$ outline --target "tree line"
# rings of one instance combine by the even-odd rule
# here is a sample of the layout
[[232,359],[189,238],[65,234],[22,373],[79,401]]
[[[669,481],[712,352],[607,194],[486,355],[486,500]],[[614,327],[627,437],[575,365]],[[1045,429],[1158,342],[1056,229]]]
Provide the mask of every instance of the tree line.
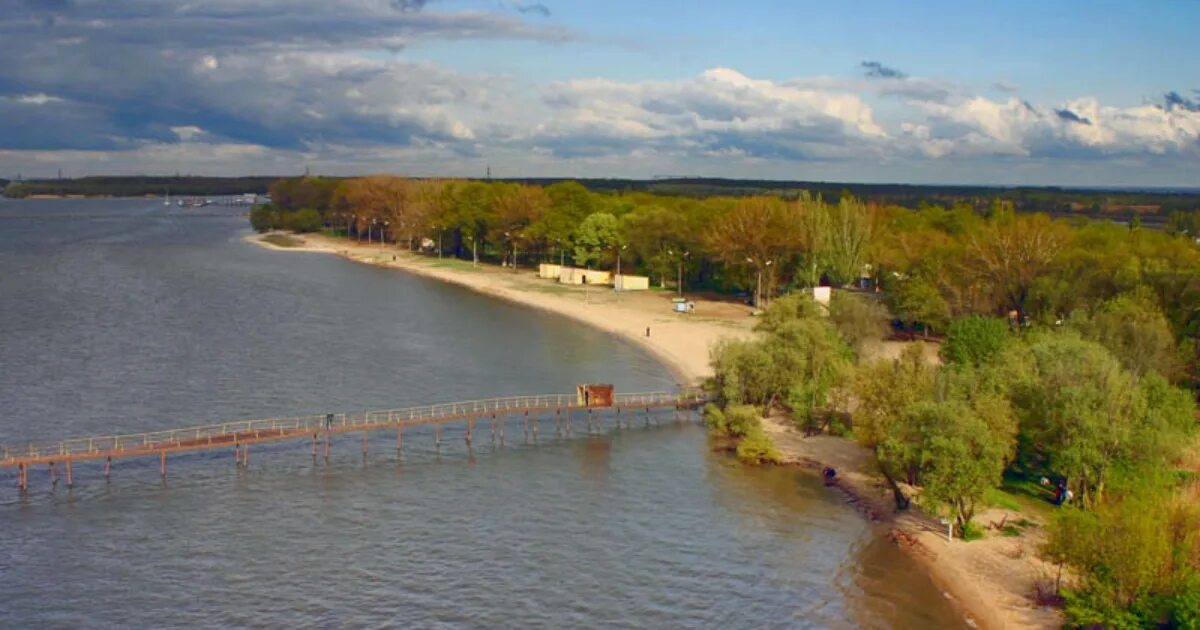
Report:
[[[747,293],[762,308],[756,340],[725,342],[713,351],[715,403],[707,413],[714,430],[737,438],[739,455],[750,461],[769,461],[778,457],[757,419],[764,414],[784,412],[805,429],[846,434],[873,452],[901,508],[914,500],[953,519],[961,535],[972,536],[975,516],[1004,480],[1060,482],[1076,498],[1052,520],[1046,553],[1076,576],[1065,590],[1068,619],[1081,626],[1101,620],[1132,626],[1161,623],[1185,626],[1200,618],[1200,487],[1193,477],[1197,470],[1195,388],[1200,309],[1200,252],[1192,226],[1182,219],[1171,230],[1019,211],[1009,199],[908,208],[865,201],[847,193],[831,198],[811,193],[694,198],[633,191],[594,192],[575,182],[536,184],[371,176],[351,179],[293,178],[271,185],[273,205],[256,208],[250,217],[256,228],[287,227],[289,221],[431,253],[526,266],[545,261],[612,268],[619,256],[624,270],[650,275],[658,285]],[[940,362],[930,363],[914,345],[898,359],[877,361],[872,349],[897,326],[940,339]],[[806,289],[821,284],[854,289],[836,292],[827,308],[814,303]]]

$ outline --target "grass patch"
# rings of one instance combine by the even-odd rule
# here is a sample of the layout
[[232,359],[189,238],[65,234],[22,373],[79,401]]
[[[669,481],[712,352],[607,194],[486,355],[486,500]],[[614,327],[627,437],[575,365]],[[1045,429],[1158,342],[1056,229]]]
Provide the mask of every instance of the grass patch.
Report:
[[1022,511],[1022,506],[1016,498],[1002,490],[998,489],[990,489],[985,493],[984,498],[985,502],[991,506],[1013,511]]
[[981,539],[984,537],[984,531],[982,527],[973,522],[969,522],[963,529],[962,534],[962,539],[968,542]]
[[280,247],[297,247],[303,245],[303,241],[292,236],[281,234],[270,234],[261,238],[261,241]]
[[1021,535],[1020,529],[1015,525],[1006,525],[1001,531],[1001,535],[1005,537],[1017,537]]

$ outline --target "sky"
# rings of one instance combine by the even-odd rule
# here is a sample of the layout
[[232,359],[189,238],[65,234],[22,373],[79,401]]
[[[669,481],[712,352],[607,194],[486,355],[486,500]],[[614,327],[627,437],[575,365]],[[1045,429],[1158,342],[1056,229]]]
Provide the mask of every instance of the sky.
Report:
[[623,177],[694,176],[821,181],[1091,186],[1200,186],[1200,2],[1192,0],[1108,1],[877,1],[694,0],[690,2],[530,0],[0,0],[0,177],[154,174],[256,175],[390,173],[414,176],[483,176],[489,167],[495,177]]

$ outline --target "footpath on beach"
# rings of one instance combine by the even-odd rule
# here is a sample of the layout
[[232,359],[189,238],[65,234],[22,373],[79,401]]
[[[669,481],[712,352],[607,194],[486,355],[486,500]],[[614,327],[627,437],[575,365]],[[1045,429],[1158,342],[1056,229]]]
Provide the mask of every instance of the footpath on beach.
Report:
[[[251,234],[246,241],[280,251],[329,253],[367,264],[393,268],[468,288],[481,293],[572,318],[642,346],[669,367],[683,386],[697,385],[712,375],[708,351],[722,339],[750,339],[754,323],[751,306],[684,291],[682,296],[696,305],[694,313],[676,313],[672,308],[673,291],[616,292],[610,287],[571,286],[538,277],[535,271],[411,253],[396,247],[362,243],[318,234],[287,235],[284,246]],[[837,491],[885,535],[925,567],[933,581],[960,610],[970,626],[985,628],[1058,628],[1062,617],[1053,609],[1035,607],[1030,599],[1035,581],[1051,573],[1052,568],[1035,556],[1041,532],[1034,532],[1015,538],[993,536],[975,542],[947,541],[944,525],[914,509],[898,514],[870,453],[849,439],[829,436],[806,436],[778,417],[763,422],[785,462],[818,473],[827,466],[838,470]],[[1015,515],[992,509],[979,517],[980,522],[1001,521]],[[884,355],[899,355],[899,348],[885,348]]]

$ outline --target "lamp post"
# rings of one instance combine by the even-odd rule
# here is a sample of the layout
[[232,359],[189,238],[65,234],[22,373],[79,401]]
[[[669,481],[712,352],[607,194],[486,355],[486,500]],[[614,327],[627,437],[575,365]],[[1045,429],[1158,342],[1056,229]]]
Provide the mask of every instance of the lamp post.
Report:
[[616,277],[614,283],[614,289],[617,291],[621,291],[620,286],[622,274],[621,273],[621,252],[625,250],[627,246],[625,245],[620,245],[616,250]]
[[760,268],[754,259],[747,257],[746,261],[756,266],[756,288],[754,300],[754,308],[758,309],[761,303],[762,287],[762,269],[771,266],[774,260],[767,260]]

